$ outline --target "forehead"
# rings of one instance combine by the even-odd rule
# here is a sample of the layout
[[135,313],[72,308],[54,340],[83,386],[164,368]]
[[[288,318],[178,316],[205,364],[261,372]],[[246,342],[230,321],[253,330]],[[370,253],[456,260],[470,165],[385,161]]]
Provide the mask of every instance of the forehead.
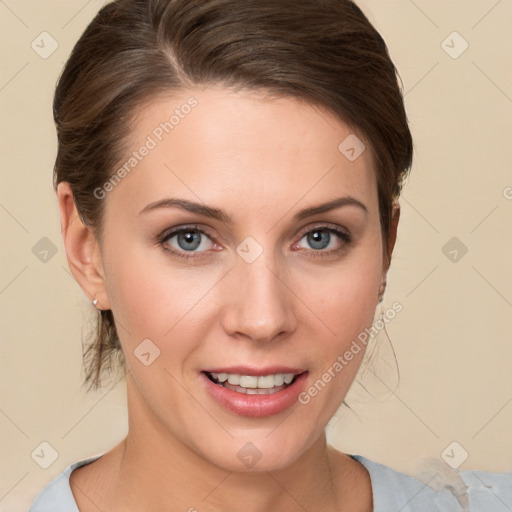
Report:
[[376,182],[371,149],[362,145],[363,137],[338,118],[325,110],[291,97],[264,97],[261,92],[233,91],[220,87],[187,90],[147,102],[136,113],[128,139],[128,151],[119,165],[127,170],[123,179],[109,195],[109,207],[122,206],[140,210],[149,203],[167,196],[177,196],[202,201],[213,206],[228,202],[240,211],[254,203],[257,208],[290,205],[300,200],[302,208],[317,199],[326,200],[344,194],[352,195],[370,204],[377,201]]

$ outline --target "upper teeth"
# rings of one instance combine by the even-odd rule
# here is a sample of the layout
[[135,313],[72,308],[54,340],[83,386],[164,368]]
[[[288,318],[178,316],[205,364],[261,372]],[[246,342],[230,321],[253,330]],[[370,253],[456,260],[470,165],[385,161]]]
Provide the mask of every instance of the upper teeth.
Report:
[[233,385],[238,385],[245,388],[254,388],[269,389],[274,387],[283,385],[283,383],[289,384],[296,375],[292,373],[286,374],[278,374],[262,376],[250,376],[237,374],[217,373],[211,373],[212,376],[221,383],[227,381]]

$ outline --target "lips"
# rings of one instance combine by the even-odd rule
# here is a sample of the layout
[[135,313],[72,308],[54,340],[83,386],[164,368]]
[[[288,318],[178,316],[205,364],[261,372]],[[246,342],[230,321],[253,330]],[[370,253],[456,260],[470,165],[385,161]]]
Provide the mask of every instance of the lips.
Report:
[[[224,367],[200,372],[201,380],[209,396],[219,405],[231,412],[241,416],[262,417],[280,413],[297,403],[299,394],[303,391],[309,372],[298,368],[293,368],[281,366],[275,366],[257,369],[245,367]],[[283,375],[287,375],[288,384],[284,382],[280,385],[270,385],[269,379],[284,378]],[[233,377],[232,382],[239,382],[246,387],[229,383],[227,376]],[[223,382],[219,382],[219,374],[223,374]],[[258,386],[263,378],[262,387]],[[274,379],[273,384],[277,383]]]
[[235,374],[251,376],[264,376],[274,374],[283,374],[292,373],[297,375],[307,371],[303,368],[295,368],[284,366],[279,366],[271,366],[259,368],[246,366],[236,366],[212,368],[203,370],[204,372],[211,373],[220,373]]

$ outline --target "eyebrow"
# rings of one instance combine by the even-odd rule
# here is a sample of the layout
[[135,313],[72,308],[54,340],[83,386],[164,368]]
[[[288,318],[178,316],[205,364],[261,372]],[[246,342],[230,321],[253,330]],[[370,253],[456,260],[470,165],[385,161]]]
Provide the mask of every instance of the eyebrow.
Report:
[[[179,208],[186,211],[215,219],[227,224],[233,224],[233,218],[228,214],[222,210],[189,200],[174,198],[165,198],[149,204],[140,211],[139,215],[151,211],[162,208]],[[354,206],[364,211],[366,216],[368,213],[368,209],[361,201],[351,196],[344,196],[334,200],[304,209],[300,211],[294,216],[294,220],[298,221],[311,216],[329,211],[338,208],[346,206]]]

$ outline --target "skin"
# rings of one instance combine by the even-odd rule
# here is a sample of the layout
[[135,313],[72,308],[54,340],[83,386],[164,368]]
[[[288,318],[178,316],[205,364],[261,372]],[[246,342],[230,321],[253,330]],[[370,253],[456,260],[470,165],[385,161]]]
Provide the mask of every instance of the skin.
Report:
[[[286,411],[263,418],[240,417],[213,401],[198,381],[201,369],[240,364],[260,367],[279,364],[308,369],[307,389],[346,351],[358,334],[373,323],[380,287],[388,269],[380,227],[376,179],[371,150],[366,150],[352,163],[337,148],[353,130],[332,114],[292,98],[264,99],[260,93],[210,87],[179,92],[165,98],[156,98],[139,111],[129,143],[134,151],[170,113],[193,96],[199,103],[105,198],[105,238],[102,246],[79,220],[68,184],[60,183],[57,191],[65,247],[71,271],[87,296],[99,299],[98,308],[113,310],[126,360],[129,433],[123,441],[97,461],[72,472],[71,487],[80,510],[137,511],[184,510],[245,512],[315,510],[362,512],[372,510],[372,488],[366,468],[327,444],[324,429],[343,401],[364,356],[364,349],[306,405],[296,403]],[[144,206],[165,197],[184,198],[224,210],[233,217],[233,225],[176,208],[163,208],[139,215]],[[206,232],[193,260],[182,260],[165,251],[164,246],[190,255],[176,236],[160,245],[158,235],[191,224]],[[297,221],[292,219],[297,211],[347,195],[360,200],[368,210],[349,205]],[[326,247],[318,249],[306,235],[325,224],[350,232],[353,242],[348,245],[332,233]],[[147,337],[160,348],[160,356],[147,367],[136,358],[133,351]],[[253,237],[264,251],[253,263],[246,262],[235,250],[247,236]],[[236,453],[249,441],[263,454],[255,467],[244,467]],[[393,251],[400,209],[396,205],[388,244]]]

